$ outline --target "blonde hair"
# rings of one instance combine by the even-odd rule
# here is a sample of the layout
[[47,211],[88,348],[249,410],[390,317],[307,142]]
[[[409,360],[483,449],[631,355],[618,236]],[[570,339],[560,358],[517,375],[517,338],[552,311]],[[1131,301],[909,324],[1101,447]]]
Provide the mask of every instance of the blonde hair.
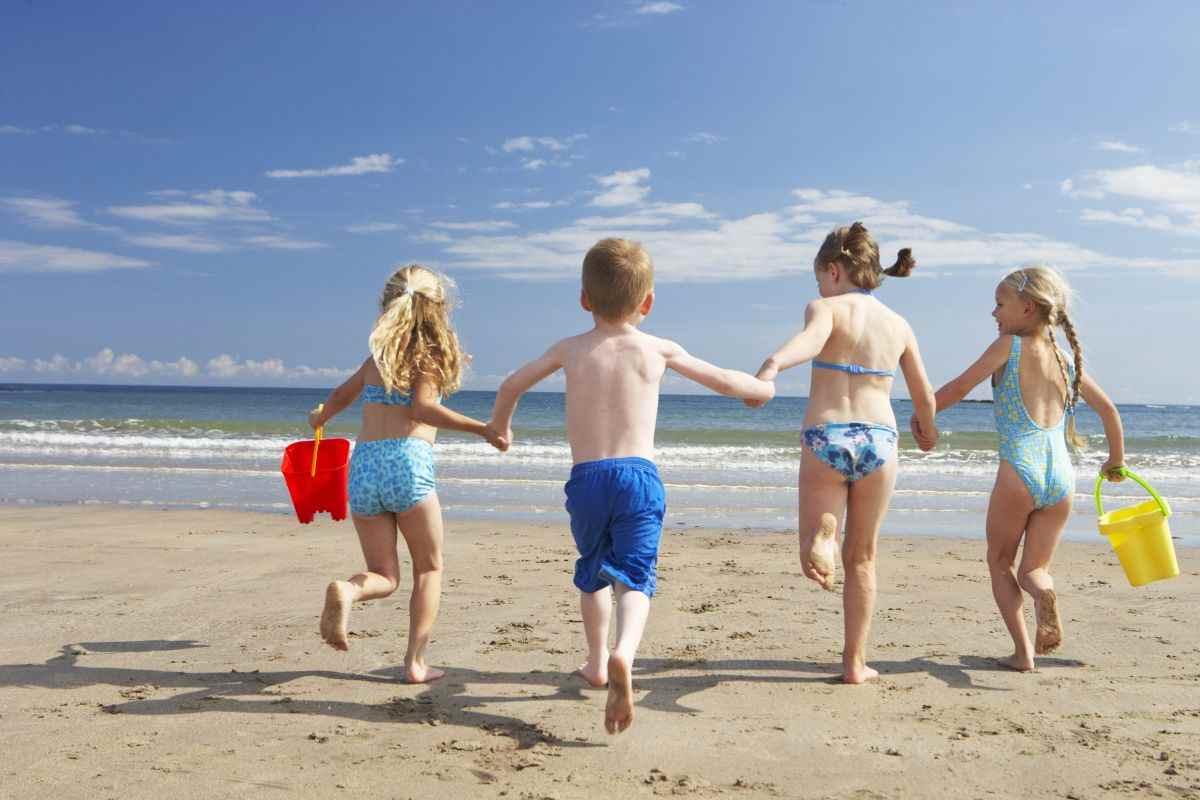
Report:
[[908,277],[916,265],[910,248],[900,249],[895,265],[885,270],[881,266],[878,246],[862,222],[855,222],[849,226],[838,227],[828,234],[814,260],[814,267],[825,272],[835,262],[846,269],[852,283],[862,289],[873,290],[881,285],[883,276]]
[[410,394],[416,379],[423,377],[436,383],[441,396],[449,396],[461,386],[464,357],[449,318],[454,284],[452,280],[421,265],[413,264],[398,268],[387,281],[380,298],[381,312],[370,335],[369,346],[386,390]]
[[593,311],[602,318],[620,321],[635,311],[653,288],[654,269],[651,257],[638,242],[617,238],[606,238],[596,243],[584,257],[582,271],[582,288]]
[[[1022,298],[1033,302],[1039,311],[1067,389],[1068,422],[1066,428],[1066,440],[1076,448],[1083,448],[1087,443],[1076,431],[1075,410],[1079,398],[1083,369],[1081,345],[1074,325],[1069,316],[1069,311],[1073,294],[1071,288],[1061,273],[1049,267],[1033,265],[1009,273],[1000,283],[1011,288]],[[1065,361],[1055,338],[1054,329],[1057,325],[1062,327],[1074,357],[1075,377],[1072,381]]]

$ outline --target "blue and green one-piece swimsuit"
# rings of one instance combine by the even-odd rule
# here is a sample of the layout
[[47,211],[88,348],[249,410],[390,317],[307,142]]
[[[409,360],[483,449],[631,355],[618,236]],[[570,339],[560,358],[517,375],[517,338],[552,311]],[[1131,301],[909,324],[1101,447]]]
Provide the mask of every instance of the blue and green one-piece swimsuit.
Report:
[[[1014,335],[1011,352],[1002,377],[993,388],[995,421],[999,438],[999,458],[1010,463],[1030,492],[1036,508],[1040,509],[1057,504],[1075,489],[1075,475],[1065,438],[1065,423],[1068,415],[1074,413],[1068,402],[1057,425],[1047,428],[1040,427],[1030,416],[1024,404],[1020,386],[1021,337]],[[1068,359],[1069,385],[1074,379],[1074,366]]]

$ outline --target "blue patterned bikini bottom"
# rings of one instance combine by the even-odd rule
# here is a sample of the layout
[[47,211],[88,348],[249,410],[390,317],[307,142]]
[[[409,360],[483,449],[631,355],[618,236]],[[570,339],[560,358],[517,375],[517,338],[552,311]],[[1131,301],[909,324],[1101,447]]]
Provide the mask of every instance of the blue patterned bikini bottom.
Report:
[[822,423],[802,430],[802,440],[815,456],[830,467],[841,473],[848,482],[853,482],[869,475],[887,462],[896,452],[898,440],[897,430],[889,426],[872,423],[851,422],[847,423]]
[[386,512],[401,513],[411,508],[436,489],[435,470],[432,445],[417,437],[358,442],[353,451],[349,471],[349,506],[354,515],[375,516]]

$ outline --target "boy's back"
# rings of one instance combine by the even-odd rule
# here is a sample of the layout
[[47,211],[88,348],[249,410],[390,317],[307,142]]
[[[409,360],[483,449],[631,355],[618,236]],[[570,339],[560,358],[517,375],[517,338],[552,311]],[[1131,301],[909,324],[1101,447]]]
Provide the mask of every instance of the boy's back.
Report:
[[566,425],[573,463],[632,456],[653,460],[655,430],[660,384],[666,368],[671,343],[643,333],[628,325],[624,330],[608,331],[597,329],[563,340],[556,346],[566,381]]

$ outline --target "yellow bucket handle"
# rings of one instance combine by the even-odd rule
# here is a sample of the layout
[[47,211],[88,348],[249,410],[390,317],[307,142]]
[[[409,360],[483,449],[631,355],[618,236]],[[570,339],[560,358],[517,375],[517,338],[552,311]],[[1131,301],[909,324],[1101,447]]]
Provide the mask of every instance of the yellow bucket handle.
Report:
[[[310,473],[310,477],[315,477],[317,465],[318,450],[323,434],[323,426],[320,426],[315,429],[314,436],[314,445]],[[319,413],[323,411],[324,403],[319,403],[315,411]]]
[[[1120,467],[1119,470],[1121,474],[1132,479],[1146,490],[1156,501],[1164,517],[1168,517],[1172,514],[1170,507],[1166,500],[1159,495],[1154,488],[1138,475],[1124,467]],[[1104,515],[1101,499],[1101,487],[1106,477],[1102,472],[1096,480],[1094,495],[1098,517]]]

